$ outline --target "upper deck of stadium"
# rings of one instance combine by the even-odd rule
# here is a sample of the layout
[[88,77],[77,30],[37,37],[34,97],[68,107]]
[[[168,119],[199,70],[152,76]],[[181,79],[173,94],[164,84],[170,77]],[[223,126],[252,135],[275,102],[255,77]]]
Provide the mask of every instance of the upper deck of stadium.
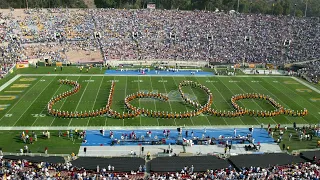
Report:
[[14,11],[6,10],[1,10],[0,23],[0,39],[3,58],[9,61],[48,58],[54,61],[93,62],[108,60],[152,60],[156,59],[219,62],[235,63],[240,62],[258,62],[278,64],[283,62],[288,63],[320,58],[320,40],[319,36],[320,27],[319,18],[298,18],[294,17],[250,14],[242,14],[234,15],[202,11],[154,10],[85,9],[33,9],[25,10],[19,9]]

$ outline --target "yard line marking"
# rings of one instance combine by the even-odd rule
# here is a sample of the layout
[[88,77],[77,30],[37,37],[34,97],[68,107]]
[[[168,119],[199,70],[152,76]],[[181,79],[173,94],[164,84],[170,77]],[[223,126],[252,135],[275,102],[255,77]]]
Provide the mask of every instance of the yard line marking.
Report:
[[[140,93],[140,84],[139,75],[138,77],[138,87]],[[140,122],[140,126],[142,126],[141,119],[141,115],[139,115]],[[141,104],[139,100],[138,103],[139,101],[139,108],[141,108]],[[126,76],[126,78],[127,78],[127,77]]]
[[[162,83],[165,89],[166,95],[168,95],[166,87],[163,81],[164,81],[162,76],[161,75]],[[173,113],[173,111],[170,101],[170,99],[168,100],[171,112]],[[175,126],[177,126],[175,118],[174,119]]]
[[[58,91],[62,86],[58,86],[60,87],[58,88],[57,89],[53,95],[54,97]],[[47,106],[43,107],[45,108],[40,112],[40,114],[44,113],[42,112],[47,109]],[[33,126],[36,122],[39,117],[38,116],[31,126]],[[68,77],[65,78],[68,79]],[[51,83],[50,82],[50,84],[51,84]]]
[[[6,112],[8,113],[21,101],[26,94],[28,94],[28,92],[32,90],[40,81],[40,80],[37,82],[31,87],[30,88],[26,93],[22,95],[20,99]],[[5,116],[4,116],[0,119],[0,123],[1,121]],[[44,76],[41,78],[42,79]]]
[[[59,109],[60,111],[61,109],[66,101],[67,101],[68,97],[66,98],[65,98],[62,104]],[[56,117],[54,117],[50,125],[51,127],[54,121],[55,121]],[[79,76],[76,81],[78,81],[80,78],[80,76]]]
[[[45,90],[53,81],[55,78],[54,78],[50,81],[51,82],[47,84],[45,88],[41,91],[41,93],[37,95],[37,96],[30,104],[23,113],[16,121],[13,125],[14,127],[16,124],[27,111],[33,104],[40,96]],[[40,82],[39,80],[38,82]]]
[[[151,76],[149,76],[151,85],[152,91],[155,90],[153,88]],[[155,108],[155,111],[157,111],[157,107],[154,99],[153,100]],[[160,126],[158,118],[156,118],[157,120],[158,126]]]
[[[126,75],[126,79],[125,92],[125,98],[127,95],[127,91],[126,93],[127,89],[127,77]],[[124,112],[127,111],[127,108],[124,103]],[[122,121],[123,121],[123,126],[125,126],[125,124],[124,117]]]
[[[176,86],[177,89],[179,86],[176,82],[173,76],[172,78]],[[190,118],[191,122],[194,127],[194,123],[191,116]],[[185,106],[186,111],[188,111],[187,106]]]
[[[221,92],[216,87],[213,83],[214,82],[210,82],[210,83],[216,90],[228,105],[229,107],[230,105],[231,109],[234,109],[231,103],[226,100],[225,96],[223,96]],[[224,117],[221,118],[225,121],[226,125],[228,125],[229,127],[229,125]],[[238,117],[239,119],[243,124],[244,125],[246,124],[242,121],[241,117]],[[207,76],[206,78],[209,80],[210,80]],[[221,81],[220,78],[219,81]],[[226,86],[225,83],[224,86]],[[229,90],[231,93],[230,89]]]
[[[108,115],[106,115],[105,124],[104,127],[106,127],[107,126]],[[115,81],[115,78],[116,76],[114,76],[113,81]],[[107,102],[108,102],[109,98],[107,99]],[[110,104],[110,108],[112,104]],[[111,88],[110,89],[109,92],[110,92]],[[113,103],[114,101],[110,103]],[[123,124],[124,124],[124,121],[123,121]],[[109,86],[110,88],[111,86]],[[108,96],[108,97],[110,97]]]
[[[242,81],[246,84],[254,91],[254,87],[253,89],[252,86],[248,83],[245,82],[247,81]],[[263,109],[255,100],[251,99],[254,103],[258,105],[261,109]],[[245,93],[246,93],[241,87],[237,84],[238,87]],[[272,116],[271,118],[274,122],[276,125],[277,123]],[[263,124],[258,120],[259,119],[255,117],[256,120],[261,124]],[[289,121],[291,122],[290,119]]]
[[[87,81],[87,84],[81,96],[77,105],[75,109],[76,112],[78,107],[79,106],[84,94],[85,94],[85,92],[89,84]],[[69,126],[70,126],[73,119],[72,117],[68,125]],[[92,77],[93,76],[90,76],[90,81]]]
[[16,76],[12,78],[1,86],[0,88],[0,92],[4,89],[10,85],[20,77],[22,76],[20,75],[16,75]]
[[[98,95],[100,91],[103,80],[105,76],[104,75],[100,83],[98,92],[96,93],[96,97],[92,107],[92,110],[94,110],[94,108],[96,101],[98,97]],[[87,127],[89,124],[89,122],[91,118],[90,116],[87,123]]]

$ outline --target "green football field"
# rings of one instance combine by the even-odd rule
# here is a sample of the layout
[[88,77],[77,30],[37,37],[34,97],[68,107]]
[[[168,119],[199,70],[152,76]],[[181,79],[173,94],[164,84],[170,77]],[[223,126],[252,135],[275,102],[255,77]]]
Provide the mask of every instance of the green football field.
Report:
[[[301,124],[318,124],[320,120],[320,97],[319,90],[308,87],[302,84],[294,78],[288,77],[269,76],[264,77],[260,76],[249,76],[243,77],[239,76],[229,77],[201,77],[191,76],[187,77],[151,76],[116,76],[94,75],[90,74],[84,75],[49,75],[51,76],[37,74],[37,75],[20,76],[14,81],[2,84],[3,89],[0,93],[0,125],[8,127],[16,126],[17,127],[23,126],[27,127],[36,126],[50,127],[62,126],[66,127],[85,126],[162,126],[204,126],[227,125],[235,126],[240,125],[245,125],[274,124],[278,123],[285,124],[291,124],[294,122]],[[244,116],[235,118],[210,116],[202,114],[196,117],[181,119],[169,119],[145,117],[139,116],[131,119],[116,119],[107,116],[103,116],[92,118],[56,118],[47,114],[47,103],[54,96],[71,89],[69,85],[60,85],[58,79],[63,79],[76,80],[81,84],[81,88],[79,92],[66,98],[54,105],[54,109],[58,109],[66,111],[79,111],[77,112],[99,109],[106,106],[112,81],[116,82],[113,98],[112,109],[118,112],[128,112],[124,105],[124,100],[125,96],[141,91],[146,92],[159,92],[165,94],[170,98],[168,102],[151,99],[139,99],[132,102],[134,106],[156,111],[181,112],[193,110],[193,107],[184,103],[180,97],[178,90],[178,83],[185,80],[195,81],[209,88],[213,94],[213,101],[212,108],[217,110],[226,111],[230,111],[234,110],[231,104],[230,98],[235,94],[246,93],[258,93],[269,95],[287,109],[300,110],[307,107],[309,114],[304,117],[294,117],[286,115],[265,118],[259,117]],[[239,101],[239,105],[248,109],[272,111],[273,107],[264,100],[257,100],[248,99]],[[196,88],[188,87],[183,87],[183,90],[189,97],[203,104],[207,101],[207,96],[203,91]]]

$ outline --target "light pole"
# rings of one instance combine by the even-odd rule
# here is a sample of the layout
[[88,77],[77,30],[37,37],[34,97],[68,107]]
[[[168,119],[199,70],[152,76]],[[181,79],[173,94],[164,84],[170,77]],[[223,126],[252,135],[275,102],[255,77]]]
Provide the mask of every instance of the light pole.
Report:
[[294,4],[294,18],[296,15],[296,8],[297,4]]
[[28,0],[26,0],[26,9],[28,9]]
[[306,2],[305,10],[304,17],[306,17],[307,9],[308,0],[306,0],[305,4]]
[[237,11],[239,14],[239,1],[241,0],[238,0],[237,3]]

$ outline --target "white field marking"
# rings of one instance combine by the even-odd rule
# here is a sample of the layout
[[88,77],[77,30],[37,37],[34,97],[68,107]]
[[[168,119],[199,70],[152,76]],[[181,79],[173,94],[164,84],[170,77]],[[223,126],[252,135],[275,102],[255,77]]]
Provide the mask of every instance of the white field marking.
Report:
[[138,80],[134,80],[130,82],[141,83],[143,82],[143,80],[139,80],[140,75],[139,77],[138,75]]
[[[158,80],[158,82],[165,83],[167,83],[167,80]],[[151,80],[151,75],[150,78]]]
[[[127,89],[127,76],[126,79],[125,92],[124,97],[126,97],[127,93],[126,95],[127,91],[126,93]],[[126,107],[127,108],[124,103],[124,111],[127,111]],[[123,120],[123,126],[125,126],[125,122],[123,118],[122,122]]]
[[4,89],[10,85],[19,78],[21,77],[21,75],[17,75],[5,83],[0,87],[0,92]]
[[274,83],[278,83],[278,81],[273,81]]
[[[216,90],[228,105],[233,109],[233,105],[232,107],[231,102],[228,102],[225,97],[226,96],[223,96],[221,92],[211,83],[211,84]],[[225,117],[223,117],[221,118],[225,121],[226,125],[229,125],[226,120]],[[246,124],[242,121],[241,117],[238,117],[239,119],[243,124],[244,125]],[[208,78],[207,78],[208,80],[210,79]],[[214,100],[213,103],[215,102]],[[226,86],[225,84],[224,86]],[[215,110],[217,110],[216,108]]]
[[[105,119],[105,125],[104,126],[106,126],[107,125],[108,115],[105,116],[107,118]],[[117,81],[115,79],[116,76],[115,75],[113,81],[115,81],[115,82],[119,82],[119,80]],[[112,109],[111,107],[112,104],[110,105],[110,108]],[[123,120],[123,125],[124,125],[124,120]],[[110,82],[112,82],[111,80]],[[109,87],[111,87],[110,85]],[[127,76],[126,79],[127,79]],[[126,82],[127,83],[127,82]],[[110,91],[109,91],[110,92]],[[108,98],[109,99],[109,98]],[[108,101],[107,101],[108,102]],[[113,102],[112,102],[113,103]]]
[[[84,80],[81,82],[94,82],[94,80]],[[104,77],[104,76],[103,75],[103,77]]]
[[[283,94],[288,97],[286,94],[287,93],[284,93],[280,90],[278,89],[272,84],[267,81],[266,82],[271,85],[274,89],[276,89]],[[286,105],[288,104],[283,103],[284,102],[280,100],[281,102],[288,107],[290,107]],[[303,117],[302,119],[308,124],[308,123]],[[295,103],[301,107],[301,106],[294,101]],[[283,86],[283,84],[281,83],[279,84]],[[270,91],[268,92],[270,93],[274,96]]]
[[112,80],[107,81],[109,82],[119,82],[119,80],[114,80],[116,79]]
[[[68,97],[66,98],[65,98],[60,108],[59,109],[60,111],[66,101]],[[57,118],[55,117],[54,117],[50,125],[51,126],[55,120]],[[77,80],[75,81],[78,81],[80,77],[80,75]]]
[[206,80],[206,83],[217,83],[219,81]]
[[[55,96],[58,91],[61,87],[61,84],[57,89],[55,93],[52,95]],[[31,126],[33,126],[36,122],[39,117],[40,116],[38,116]],[[47,106],[43,107],[45,108],[40,112],[41,115],[46,108],[47,110]],[[65,78],[68,79],[68,78],[69,77]]]
[[[150,79],[150,80],[152,91],[154,91],[152,83],[151,75],[150,77],[149,75]],[[153,100],[155,109],[155,111],[157,111],[157,107],[155,101],[156,100]],[[160,126],[158,118],[156,118],[157,120],[158,126]],[[158,83],[160,81],[159,79]]]
[[[140,92],[140,81],[143,82],[142,80],[139,80],[139,75],[138,78],[138,88]],[[140,126],[142,126],[141,120],[141,116],[139,115],[140,122]],[[139,108],[141,108],[141,104],[139,100]],[[136,80],[135,79],[135,81],[136,81]]]
[[29,108],[26,108],[22,115],[19,117],[13,125],[14,127],[16,124],[27,111],[33,104],[40,96],[47,88],[53,81],[55,78],[51,78],[53,79],[50,81],[51,82],[47,84],[45,88],[42,89],[44,90],[40,91],[42,92],[38,94],[36,98],[32,101],[28,107]]
[[39,81],[44,82],[47,81],[43,79]]
[[[98,97],[98,95],[100,91],[103,80],[105,76],[104,75],[100,83],[98,91],[96,95],[96,97],[94,101],[93,105],[92,110],[95,110],[93,108],[94,108],[96,101]],[[89,124],[89,122],[91,118],[90,116],[87,123],[87,127]],[[94,80],[93,79],[93,81],[94,81]]]
[[[77,105],[75,109],[76,112],[78,108],[83,97],[83,95],[84,95],[87,88],[89,84],[88,82],[81,96]],[[73,119],[72,117],[68,125],[69,126],[70,126]],[[92,77],[91,75],[90,80]]]
[[12,117],[14,115],[12,114],[6,114],[3,116],[8,117]]
[[[256,104],[262,109],[263,109],[253,98],[252,101]],[[248,83],[244,81],[245,84],[249,85],[249,86],[253,91],[254,89],[255,88],[251,88],[253,87]],[[258,120],[259,119],[255,117],[256,120],[261,124],[263,124]],[[277,123],[272,116],[271,119],[275,122],[273,123]],[[245,93],[245,92],[239,85],[238,87]],[[291,122],[289,119],[288,120]]]
[[[177,88],[179,87],[179,84],[177,84],[173,76],[172,78]],[[190,119],[193,126],[194,124],[194,123],[192,119],[192,117],[190,117]],[[185,106],[186,111],[188,111],[187,106]],[[181,101],[184,101],[182,99],[181,97]]]
[[253,83],[260,83],[262,81],[250,81]]
[[31,114],[32,116],[37,118],[42,117],[46,117],[46,114]]
[[[17,102],[6,112],[10,112],[23,98],[27,93],[28,95],[28,92],[32,90],[40,81],[40,80],[37,82],[24,94],[23,95],[18,101],[19,102]],[[2,120],[4,116],[0,119],[0,123],[1,121]],[[7,86],[11,84],[12,82],[11,83],[7,85]],[[42,79],[44,77],[43,75]]]
[[[163,86],[164,86],[166,95],[168,95],[166,87],[164,83],[162,82]],[[170,108],[170,109],[173,114],[173,111],[170,101],[168,101]],[[177,126],[175,118],[174,120],[175,126]],[[161,78],[162,80],[163,82],[164,81],[162,75]]]
[[229,80],[230,83],[235,83],[240,82],[240,81]]
[[307,83],[302,80],[295,77],[293,77],[291,78],[297,81],[307,87],[311,89],[319,94],[320,94],[320,90],[314,87]]

